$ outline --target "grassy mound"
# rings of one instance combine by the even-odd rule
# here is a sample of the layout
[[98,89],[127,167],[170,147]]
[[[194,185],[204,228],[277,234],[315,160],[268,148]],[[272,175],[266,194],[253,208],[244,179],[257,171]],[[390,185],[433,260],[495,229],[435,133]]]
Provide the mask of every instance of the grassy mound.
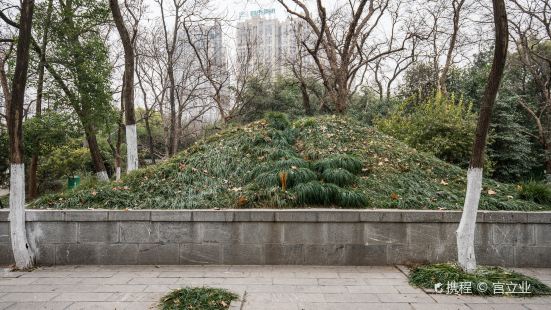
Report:
[[186,310],[191,309],[214,310],[220,310],[229,309],[230,302],[237,299],[237,295],[226,290],[206,287],[200,288],[184,288],[175,290],[162,297],[159,308],[165,310]]
[[[45,196],[30,205],[36,208],[85,208],[180,209],[205,208],[285,208],[317,206],[356,208],[451,209],[462,209],[467,172],[425,153],[419,152],[392,138],[349,118],[332,116],[299,119],[292,123],[282,114],[269,114],[265,119],[243,126],[230,128],[200,141],[166,162],[135,171],[118,182],[114,182],[84,186],[76,190]],[[551,205],[529,199],[521,200],[515,186],[486,179],[479,208],[489,210],[550,210]]]
[[412,270],[409,276],[409,282],[415,286],[428,289],[435,289],[435,284],[443,284],[438,290],[438,292],[445,294],[458,292],[460,283],[471,283],[467,285],[463,284],[462,294],[465,294],[466,287],[470,287],[467,294],[501,296],[507,295],[524,297],[538,295],[551,294],[551,288],[536,279],[514,272],[503,269],[499,267],[479,267],[473,274],[465,273],[455,264],[434,264],[417,267]]

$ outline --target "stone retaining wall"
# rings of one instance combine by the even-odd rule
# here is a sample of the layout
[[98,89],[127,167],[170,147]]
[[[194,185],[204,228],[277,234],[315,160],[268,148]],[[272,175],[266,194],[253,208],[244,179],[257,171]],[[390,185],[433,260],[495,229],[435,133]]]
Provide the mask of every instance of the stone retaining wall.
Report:
[[[455,211],[352,210],[312,209],[295,210],[162,210],[142,211],[72,210],[29,210],[26,215],[29,241],[38,251],[38,264],[43,265],[88,264],[266,264],[317,265],[384,265],[450,261],[456,258],[455,232],[462,213]],[[476,240],[476,254],[479,264],[525,267],[551,267],[551,212],[479,212]],[[8,211],[0,210],[0,265],[10,264],[13,260],[9,236]]]

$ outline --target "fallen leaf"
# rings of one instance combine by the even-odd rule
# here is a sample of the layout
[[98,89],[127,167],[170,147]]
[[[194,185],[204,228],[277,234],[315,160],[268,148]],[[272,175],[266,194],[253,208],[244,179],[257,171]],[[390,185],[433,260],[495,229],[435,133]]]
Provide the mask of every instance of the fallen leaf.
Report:
[[442,185],[446,185],[444,186],[448,185],[448,181],[447,183],[446,181],[442,179],[440,183]]
[[487,191],[488,195],[492,196],[497,194],[494,190],[490,189]]

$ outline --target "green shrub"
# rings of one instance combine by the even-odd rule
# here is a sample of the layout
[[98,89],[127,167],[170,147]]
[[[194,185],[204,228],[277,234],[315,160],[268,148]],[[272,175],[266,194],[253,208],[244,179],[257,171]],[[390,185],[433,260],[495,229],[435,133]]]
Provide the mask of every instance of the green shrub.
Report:
[[395,109],[388,117],[375,120],[376,127],[385,133],[405,142],[412,147],[433,154],[437,157],[454,164],[466,165],[469,157],[476,127],[476,114],[472,112],[472,103],[466,103],[461,99],[457,100],[453,95],[446,97],[439,93],[423,103],[417,104],[407,101]]
[[212,310],[220,310],[229,309],[230,302],[239,298],[237,295],[224,289],[212,288],[207,287],[195,288],[187,287],[180,289],[174,290],[161,298],[159,308],[165,310],[187,310],[191,309]]
[[551,185],[541,182],[532,181],[527,183],[521,184],[518,189],[518,194],[520,199],[531,201],[541,204],[551,205]]
[[279,112],[268,112],[266,113],[265,114],[265,118],[268,124],[268,126],[274,129],[282,131],[286,129],[291,128],[291,123],[287,115],[287,114]]
[[[493,295],[494,289],[494,283],[500,283],[504,285],[508,283],[515,283],[520,285],[524,282],[530,285],[530,294],[510,294],[516,296],[522,295],[522,298],[531,295],[551,294],[551,288],[536,279],[511,271],[506,270],[499,267],[489,267],[481,266],[473,273],[465,273],[457,264],[449,263],[443,264],[436,264],[426,265],[414,268],[409,275],[409,281],[412,285],[428,289],[434,289],[436,283],[440,283],[445,286],[450,282],[471,282],[471,286],[472,294],[479,295],[487,295],[500,296],[498,295]],[[478,284],[482,282],[486,283],[487,290],[480,290]]]

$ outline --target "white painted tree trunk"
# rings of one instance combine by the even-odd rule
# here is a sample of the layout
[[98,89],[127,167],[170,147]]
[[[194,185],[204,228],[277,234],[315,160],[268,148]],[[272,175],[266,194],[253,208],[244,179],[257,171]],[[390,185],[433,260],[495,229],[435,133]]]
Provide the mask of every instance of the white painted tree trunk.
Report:
[[10,193],[9,200],[10,212],[9,216],[10,220],[10,234],[14,258],[17,269],[28,269],[32,267],[34,263],[34,256],[31,248],[27,240],[26,230],[25,207],[25,171],[24,164],[11,164],[10,169]]
[[96,173],[97,179],[100,181],[109,181],[109,179],[108,175],[106,171],[101,171]]
[[467,174],[467,191],[462,216],[459,226],[456,232],[458,253],[458,263],[463,270],[470,273],[475,271],[476,267],[474,244],[477,212],[481,193],[482,186],[483,168],[469,168]]
[[121,167],[116,167],[115,170],[115,178],[117,181],[120,180],[121,176]]
[[126,125],[126,133],[127,155],[127,172],[129,172],[138,169],[138,156],[137,141],[137,137],[136,124]]

